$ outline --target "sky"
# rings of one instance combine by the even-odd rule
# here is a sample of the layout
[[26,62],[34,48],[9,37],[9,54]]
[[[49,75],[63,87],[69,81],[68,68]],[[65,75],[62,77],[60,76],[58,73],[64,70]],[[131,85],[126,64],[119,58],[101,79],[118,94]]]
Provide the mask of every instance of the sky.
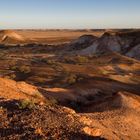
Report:
[[86,29],[90,28],[94,29],[105,28],[140,28],[140,0],[0,0],[0,29],[49,29],[47,28],[56,29]]

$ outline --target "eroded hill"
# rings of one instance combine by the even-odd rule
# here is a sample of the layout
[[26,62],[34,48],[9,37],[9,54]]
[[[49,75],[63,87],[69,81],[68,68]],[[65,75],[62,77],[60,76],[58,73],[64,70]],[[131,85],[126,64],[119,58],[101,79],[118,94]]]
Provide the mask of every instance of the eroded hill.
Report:
[[[100,37],[96,38],[93,36],[84,36],[89,39],[85,39],[87,40],[81,38],[80,38],[71,44],[70,45],[71,49],[75,50],[72,52],[80,55],[88,55],[97,54],[101,54],[108,51],[116,52],[133,58],[138,59],[139,59],[139,55],[140,51],[139,47],[140,45],[140,31],[121,32],[115,32],[111,31],[113,32],[106,32]],[[80,46],[85,43],[85,44],[88,45],[83,48],[81,47],[80,50],[76,51],[78,47],[77,48],[77,43],[79,43],[79,47]],[[82,39],[83,43],[80,45]]]
[[[91,139],[113,139],[117,140],[124,139],[139,139],[140,133],[140,108],[140,73],[139,50],[139,31],[119,32],[121,31],[110,31],[99,37],[88,35],[84,35],[68,44],[51,45],[34,43],[32,44],[12,45],[12,46],[4,44],[0,47],[0,87],[0,121],[2,122],[0,126],[0,136],[4,139],[56,139],[80,140]],[[133,56],[127,56],[132,51]]]
[[14,31],[10,30],[1,30],[0,33],[0,44],[20,44],[25,42],[26,40],[26,38],[18,34]]

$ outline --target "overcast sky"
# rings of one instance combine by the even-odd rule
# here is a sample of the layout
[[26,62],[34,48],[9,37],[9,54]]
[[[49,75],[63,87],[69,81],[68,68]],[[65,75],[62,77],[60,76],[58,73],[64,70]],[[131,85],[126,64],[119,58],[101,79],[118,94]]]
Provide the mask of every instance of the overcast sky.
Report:
[[0,0],[0,27],[1,29],[20,28],[40,28],[38,29],[45,28],[140,28],[140,0]]

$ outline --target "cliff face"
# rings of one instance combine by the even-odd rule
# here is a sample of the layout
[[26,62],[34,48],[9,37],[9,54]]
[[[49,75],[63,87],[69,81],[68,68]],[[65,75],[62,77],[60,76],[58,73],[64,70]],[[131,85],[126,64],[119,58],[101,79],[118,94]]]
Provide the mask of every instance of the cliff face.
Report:
[[[138,59],[140,59],[139,57],[140,51],[139,52],[140,36],[140,32],[138,31],[132,31],[134,32],[122,33],[114,33],[108,32],[104,33],[101,37],[94,39],[90,37],[90,42],[93,42],[90,44],[88,44],[83,38],[82,43],[82,44],[86,44],[84,48],[83,49],[81,43],[81,39],[76,41],[76,42],[71,43],[71,48],[73,48],[73,50],[78,50],[76,49],[81,46],[81,49],[75,52],[77,54],[85,55],[98,54],[104,53],[110,51],[115,52],[131,57]],[[79,46],[77,47],[77,43]]]

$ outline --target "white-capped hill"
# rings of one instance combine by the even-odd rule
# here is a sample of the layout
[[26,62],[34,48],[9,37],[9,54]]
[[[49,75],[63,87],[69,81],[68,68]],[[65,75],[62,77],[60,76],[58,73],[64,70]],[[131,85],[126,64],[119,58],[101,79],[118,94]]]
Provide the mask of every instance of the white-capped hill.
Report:
[[[135,31],[127,32],[112,32],[114,31],[105,32],[101,37],[97,38],[96,38],[93,36],[86,36],[81,37],[75,41],[70,43],[69,46],[69,50],[73,51],[72,53],[80,55],[87,55],[96,54],[100,54],[108,52],[115,52],[134,58],[140,60],[140,33],[139,29],[138,31],[133,30]],[[84,37],[84,39],[82,38]]]

